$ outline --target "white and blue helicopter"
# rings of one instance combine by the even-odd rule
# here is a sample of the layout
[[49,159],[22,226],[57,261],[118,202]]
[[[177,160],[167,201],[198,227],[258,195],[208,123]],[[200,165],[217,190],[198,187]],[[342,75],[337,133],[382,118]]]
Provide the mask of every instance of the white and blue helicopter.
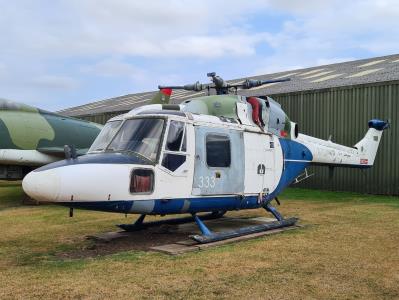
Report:
[[[165,223],[196,222],[202,234],[191,236],[198,242],[205,243],[295,224],[298,218],[284,218],[271,203],[288,186],[303,175],[309,165],[313,164],[337,167],[369,168],[373,165],[383,130],[390,126],[387,122],[375,119],[369,121],[367,134],[352,148],[299,133],[297,124],[290,120],[276,101],[269,97],[246,97],[237,95],[237,89],[248,89],[270,83],[290,80],[286,79],[266,81],[248,79],[238,84],[229,84],[214,73],[209,73],[212,83],[169,87],[160,87],[160,93],[153,99],[152,104],[136,108],[125,114],[113,118],[108,121],[86,155],[76,157],[72,148],[66,146],[66,159],[46,165],[31,172],[23,179],[23,190],[36,201],[55,203],[69,207],[71,217],[75,208],[110,212],[142,214],[134,223],[118,225],[125,230],[131,231]],[[274,215],[277,221],[231,231],[213,232],[203,223],[204,219],[221,217],[226,211],[263,208]],[[172,89],[181,89],[198,92],[208,90],[208,95],[187,100],[179,105],[168,104]],[[193,217],[143,223],[146,215],[186,214]],[[204,216],[198,216],[202,212],[210,212]]]

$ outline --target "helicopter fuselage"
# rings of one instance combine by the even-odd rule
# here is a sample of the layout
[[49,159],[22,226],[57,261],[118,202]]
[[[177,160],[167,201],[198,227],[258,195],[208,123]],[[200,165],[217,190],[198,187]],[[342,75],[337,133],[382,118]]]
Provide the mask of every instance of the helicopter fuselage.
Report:
[[310,163],[334,167],[339,166],[367,168],[373,165],[383,130],[388,127],[388,123],[378,120],[370,120],[368,134],[354,147],[348,147],[297,133],[297,125],[289,120],[278,104],[270,99],[224,95],[198,98],[192,101],[187,101],[177,110],[166,110],[161,103],[145,106],[109,120],[86,155],[76,158],[71,158],[44,166],[28,174],[23,181],[23,189],[33,198],[42,202],[51,202],[70,207],[112,212],[163,215],[170,214],[225,211],[265,207],[303,172]]
[[[149,145],[159,138],[158,144],[150,154],[119,149],[110,150],[116,142],[111,142],[109,149],[93,150],[86,155],[65,160],[45,166],[34,171],[35,180],[24,182],[24,189],[30,191],[30,195],[43,201],[53,202],[71,207],[126,213],[167,214],[188,213],[258,208],[277,195],[308,166],[312,159],[312,153],[303,145],[294,141],[280,138],[273,134],[264,132],[257,127],[244,125],[237,122],[224,121],[214,116],[197,115],[181,112],[159,111],[155,113],[151,111],[147,114],[137,115],[113,121],[118,123],[119,135],[113,138],[123,143],[124,134],[131,139],[128,123],[140,121],[143,130],[153,130],[149,123],[163,127],[157,129],[159,136],[147,137],[141,136],[142,140]],[[143,146],[139,149],[147,149]]]

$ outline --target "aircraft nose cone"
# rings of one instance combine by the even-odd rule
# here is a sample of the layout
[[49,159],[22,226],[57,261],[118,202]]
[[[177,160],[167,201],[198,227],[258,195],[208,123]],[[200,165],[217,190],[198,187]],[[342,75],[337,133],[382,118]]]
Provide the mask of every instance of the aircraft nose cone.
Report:
[[53,168],[53,170],[37,172],[34,171],[27,174],[24,178],[22,184],[23,190],[32,198],[37,201],[44,202],[55,202],[59,193],[59,186],[60,184],[59,177]]

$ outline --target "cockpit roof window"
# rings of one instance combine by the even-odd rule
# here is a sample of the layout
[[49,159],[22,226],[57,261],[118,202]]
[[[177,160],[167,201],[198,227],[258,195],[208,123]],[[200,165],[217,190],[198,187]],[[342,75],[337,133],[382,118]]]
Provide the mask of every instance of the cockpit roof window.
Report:
[[165,124],[165,120],[162,118],[134,118],[126,120],[107,148],[107,151],[116,152],[125,152],[142,157],[152,162],[156,162],[161,144],[162,135]]
[[114,136],[123,120],[117,120],[115,121],[110,121],[106,123],[101,131],[93,143],[88,152],[94,152],[103,151],[108,145]]
[[161,110],[157,110],[153,109],[155,110],[146,110],[139,113],[137,114],[140,115],[146,115],[150,114],[155,115],[173,115],[177,116],[186,117],[186,115],[185,113],[181,111],[171,110],[164,110],[166,109]]

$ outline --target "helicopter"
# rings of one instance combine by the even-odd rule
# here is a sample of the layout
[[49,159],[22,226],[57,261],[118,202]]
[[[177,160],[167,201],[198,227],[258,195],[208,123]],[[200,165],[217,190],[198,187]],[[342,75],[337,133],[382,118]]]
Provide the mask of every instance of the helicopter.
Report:
[[[389,123],[382,120],[373,119],[368,122],[368,132],[353,148],[299,133],[298,124],[290,120],[279,104],[270,97],[248,97],[238,95],[236,91],[291,80],[287,78],[267,81],[248,79],[238,83],[228,83],[213,72],[207,74],[212,82],[205,84],[197,83],[181,86],[159,86],[158,98],[149,105],[136,108],[127,113],[110,119],[105,125],[86,155],[78,157],[71,155],[69,147],[65,147],[66,159],[39,168],[29,173],[23,180],[23,190],[36,201],[53,203],[69,207],[71,217],[74,208],[141,215],[134,223],[117,225],[123,230],[132,231],[162,224],[176,224],[195,221],[201,233],[190,237],[200,243],[206,243],[297,224],[298,218],[285,218],[272,203],[273,199],[279,204],[278,195],[293,182],[309,177],[305,169],[312,164],[336,167],[369,168],[373,166],[383,130],[389,128]],[[274,216],[276,221],[230,231],[214,232],[204,224],[203,220],[222,217],[227,211],[263,208]],[[189,99],[180,104],[170,104],[167,97],[176,89],[198,92],[206,90],[208,95]],[[191,214],[191,217],[171,219],[152,222],[143,222],[147,215],[167,215],[171,214]]]

